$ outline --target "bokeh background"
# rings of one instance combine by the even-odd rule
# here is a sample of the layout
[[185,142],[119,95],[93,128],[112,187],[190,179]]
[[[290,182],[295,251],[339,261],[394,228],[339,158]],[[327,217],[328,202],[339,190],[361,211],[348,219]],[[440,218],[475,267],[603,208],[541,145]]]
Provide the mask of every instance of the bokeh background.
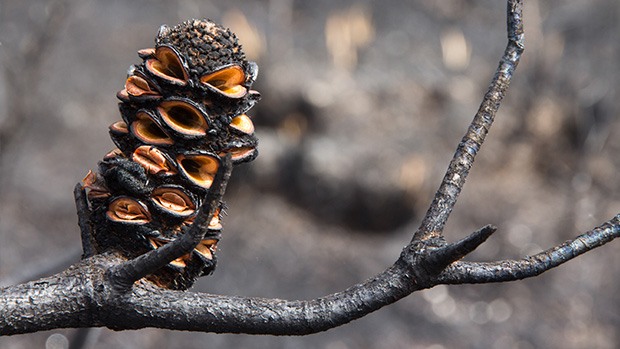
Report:
[[[206,16],[235,30],[250,57],[262,67],[257,84],[264,98],[251,113],[261,142],[259,159],[236,169],[226,197],[229,207],[215,275],[201,279],[193,290],[232,295],[308,299],[338,291],[378,273],[395,261],[429,204],[455,148],[479,104],[505,46],[505,3],[494,0],[331,1],[326,0],[198,1],[0,0],[0,286],[48,274],[80,259],[80,243],[71,188],[113,146],[107,135],[107,126],[119,118],[114,94],[122,87],[128,66],[139,61],[135,50],[151,46],[158,26]],[[525,1],[526,50],[501,111],[444,233],[452,241],[488,223],[498,225],[500,231],[467,259],[484,261],[522,257],[560,243],[599,224],[620,212],[620,122],[619,118],[620,4],[616,0]],[[306,337],[283,337],[203,334],[150,329],[120,332],[101,329],[87,331],[71,329],[0,338],[0,348],[287,348],[620,348],[620,243],[611,243],[537,278],[513,283],[440,287],[418,293],[345,326]]]

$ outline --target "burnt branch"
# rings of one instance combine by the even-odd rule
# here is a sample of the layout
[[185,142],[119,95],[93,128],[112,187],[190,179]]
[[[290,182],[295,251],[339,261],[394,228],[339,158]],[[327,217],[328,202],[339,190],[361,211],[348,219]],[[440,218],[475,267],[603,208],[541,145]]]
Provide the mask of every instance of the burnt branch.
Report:
[[466,133],[459,145],[429,209],[424,217],[419,229],[414,236],[414,240],[421,240],[436,232],[442,232],[445,225],[461,191],[478,152],[487,135],[506,92],[524,49],[524,35],[522,19],[522,1],[509,1],[507,21],[508,43],[492,81],[477,112]]
[[191,252],[200,242],[208,228],[209,223],[219,207],[232,171],[232,163],[231,156],[228,155],[223,158],[212,185],[207,195],[203,204],[200,208],[195,220],[188,231],[180,238],[160,248],[153,250],[134,259],[115,266],[109,270],[108,274],[112,283],[120,289],[129,289],[134,282],[153,273],[172,261],[182,256]]
[[95,244],[90,218],[91,213],[86,198],[86,194],[81,183],[77,183],[74,189],[74,195],[78,219],[78,224],[81,233],[82,249],[83,250],[82,259],[93,256],[96,252]]
[[548,270],[556,267],[578,256],[603,245],[620,236],[620,213],[613,218],[599,226],[560,245],[546,250],[535,255],[518,260],[506,260],[488,263],[460,262],[454,264],[445,269],[438,277],[438,283],[445,284],[484,283],[513,281],[536,276]]

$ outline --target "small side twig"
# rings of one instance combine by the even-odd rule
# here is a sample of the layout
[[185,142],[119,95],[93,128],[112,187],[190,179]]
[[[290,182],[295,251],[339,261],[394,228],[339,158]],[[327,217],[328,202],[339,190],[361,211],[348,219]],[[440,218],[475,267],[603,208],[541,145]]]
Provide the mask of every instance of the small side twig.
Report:
[[430,266],[434,272],[439,272],[452,263],[462,258],[473,251],[488,239],[491,235],[497,231],[497,227],[491,225],[487,225],[464,238],[456,242],[445,245],[434,250],[431,252],[426,260],[426,264]]
[[199,210],[193,223],[188,231],[179,238],[157,249],[144,254],[134,259],[110,268],[108,274],[112,283],[120,289],[129,289],[134,282],[156,271],[170,262],[192,251],[202,239],[214,214],[218,208],[224,193],[232,171],[232,162],[230,154],[222,159],[221,164],[207,195],[205,200]]

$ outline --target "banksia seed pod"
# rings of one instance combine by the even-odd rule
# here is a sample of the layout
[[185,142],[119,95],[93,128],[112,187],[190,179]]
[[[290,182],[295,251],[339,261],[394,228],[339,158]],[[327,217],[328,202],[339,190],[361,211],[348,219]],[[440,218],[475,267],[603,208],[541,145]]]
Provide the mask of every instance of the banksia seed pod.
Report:
[[[258,69],[255,63],[248,62],[234,34],[209,20],[191,20],[174,27],[162,26],[155,40],[155,47],[137,51],[142,63],[130,67],[123,89],[117,93],[122,120],[113,123],[109,129],[110,136],[118,148],[108,153],[99,164],[98,173],[89,171],[83,182],[92,213],[91,220],[97,253],[113,252],[130,259],[174,241],[190,227],[219,167],[221,157],[230,153],[234,164],[253,160],[257,154],[253,123],[246,113],[260,98],[260,93],[250,89],[256,78]],[[188,289],[198,276],[211,274],[216,264],[215,250],[222,231],[221,216],[222,202],[210,224],[202,241],[192,252],[173,261],[148,279],[160,286],[171,289]]]

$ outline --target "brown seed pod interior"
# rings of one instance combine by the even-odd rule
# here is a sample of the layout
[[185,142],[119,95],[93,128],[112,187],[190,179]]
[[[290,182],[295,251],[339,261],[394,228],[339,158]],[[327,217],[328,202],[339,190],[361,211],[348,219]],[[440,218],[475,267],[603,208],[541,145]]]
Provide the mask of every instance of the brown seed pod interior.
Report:
[[188,216],[194,213],[196,208],[194,203],[188,195],[179,188],[167,187],[160,187],[153,190],[152,197],[153,202],[162,208],[177,215],[184,216]]
[[199,80],[204,84],[210,86],[224,95],[231,98],[239,98],[244,97],[247,93],[247,89],[242,85],[245,81],[245,74],[243,70],[240,66],[234,65],[214,72],[210,74],[202,76]]
[[213,230],[220,230],[222,229],[222,225],[220,221],[220,209],[217,209],[212,218],[209,224],[208,229]]
[[165,145],[172,145],[174,142],[166,133],[146,112],[138,112],[136,115],[136,119],[131,125],[131,130],[135,137],[148,144]]
[[144,48],[146,49],[141,49],[137,51],[139,57],[145,59],[145,58],[149,58],[155,55],[155,49],[153,48]]
[[231,123],[230,126],[244,133],[249,134],[253,134],[254,132],[254,125],[249,117],[245,114],[241,114],[233,118]]
[[213,156],[199,154],[201,155],[180,155],[177,157],[177,161],[182,172],[190,181],[199,186],[205,188],[209,188],[211,185],[219,167],[219,160]]
[[123,156],[123,152],[120,149],[116,148],[107,153],[103,158],[105,160],[107,160],[118,157],[119,156]]
[[128,77],[125,83],[125,91],[130,95],[135,97],[139,97],[145,95],[154,96],[158,96],[159,94],[157,91],[153,90],[149,84],[145,79],[141,77],[136,75],[131,75],[133,76]]
[[155,58],[151,58],[146,61],[146,67],[149,72],[171,83],[178,85],[186,85],[188,77],[188,75],[178,55],[171,47],[161,46],[155,50]]
[[123,121],[117,121],[110,125],[109,128],[112,131],[118,133],[128,133],[128,125]]
[[182,134],[196,136],[200,136],[205,135],[208,128],[207,122],[202,112],[192,105],[182,101],[173,100],[171,101],[165,101],[160,104],[158,108],[159,113],[166,124],[174,130]]
[[231,154],[231,160],[235,162],[240,162],[248,158],[251,158],[256,150],[254,147],[240,147],[236,148],[231,148],[227,149],[218,155],[223,156],[229,153]]
[[151,146],[145,145],[137,148],[132,155],[132,160],[146,169],[148,173],[153,174],[171,175],[178,173],[162,152],[158,149]]
[[217,242],[217,240],[211,239],[204,239],[198,244],[194,250],[204,257],[209,260],[213,259],[213,253],[215,250]]
[[138,201],[128,197],[119,197],[111,202],[108,207],[107,215],[108,219],[118,222],[124,222],[134,224],[144,224],[150,222],[150,215],[146,206]]
[[111,195],[109,191],[105,185],[105,182],[98,177],[92,170],[89,170],[87,174],[82,181],[82,189],[88,189],[87,197],[90,199],[104,199],[110,197]]

